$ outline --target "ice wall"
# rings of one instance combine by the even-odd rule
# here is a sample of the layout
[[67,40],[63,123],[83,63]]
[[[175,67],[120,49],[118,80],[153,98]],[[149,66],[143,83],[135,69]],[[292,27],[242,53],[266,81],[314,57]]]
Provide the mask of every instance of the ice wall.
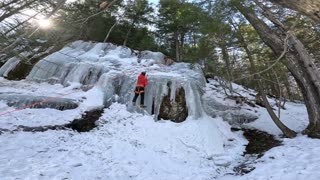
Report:
[[[168,95],[168,88],[173,92],[182,87],[185,91],[186,101],[189,116],[199,117],[203,115],[203,107],[201,99],[202,90],[205,85],[205,79],[201,70],[200,66],[187,63],[175,63],[169,66],[164,65],[164,55],[159,52],[144,51],[138,52],[126,47],[116,46],[109,43],[95,43],[89,42],[77,41],[68,45],[61,50],[52,54],[41,60],[35,65],[27,77],[28,80],[40,82],[60,83],[67,87],[71,83],[78,83],[91,86],[98,89],[104,93],[104,104],[108,107],[112,102],[131,103],[134,94],[133,90],[135,86],[137,77],[142,71],[146,71],[150,83],[146,89],[145,104],[149,113],[153,111],[156,115],[156,118],[159,113],[162,97]],[[170,100],[175,101],[175,93],[170,93]],[[154,103],[154,109],[151,108]]]

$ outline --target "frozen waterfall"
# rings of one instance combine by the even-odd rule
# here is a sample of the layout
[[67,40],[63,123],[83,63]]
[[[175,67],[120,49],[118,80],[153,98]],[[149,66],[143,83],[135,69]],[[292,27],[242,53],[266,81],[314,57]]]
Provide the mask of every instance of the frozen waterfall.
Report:
[[[169,66],[164,65],[164,55],[158,52],[144,51],[139,52],[133,51],[130,48],[118,46],[108,43],[97,43],[80,41],[76,41],[68,45],[61,50],[52,54],[41,60],[33,67],[26,79],[38,82],[59,83],[66,86],[72,83],[79,83],[83,85],[92,85],[95,89],[103,92],[104,96],[104,104],[108,107],[112,102],[131,103],[134,94],[133,91],[137,77],[142,71],[146,71],[149,82],[145,95],[145,103],[148,113],[154,113],[156,118],[160,114],[161,104],[164,97],[170,95],[170,101],[175,102],[178,89],[183,88],[188,115],[197,118],[204,114],[202,101],[201,98],[205,84],[205,79],[201,69],[198,65],[194,65],[187,63],[175,63]],[[6,73],[11,70],[12,66],[7,65],[2,67],[0,71]],[[7,67],[11,69],[4,69]]]

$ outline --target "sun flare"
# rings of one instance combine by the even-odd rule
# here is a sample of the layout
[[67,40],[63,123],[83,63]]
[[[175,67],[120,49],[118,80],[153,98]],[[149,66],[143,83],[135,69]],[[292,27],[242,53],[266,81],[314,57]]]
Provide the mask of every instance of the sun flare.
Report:
[[52,21],[51,23],[50,19],[39,19],[37,22],[40,27],[40,28],[47,29],[51,27],[52,25]]

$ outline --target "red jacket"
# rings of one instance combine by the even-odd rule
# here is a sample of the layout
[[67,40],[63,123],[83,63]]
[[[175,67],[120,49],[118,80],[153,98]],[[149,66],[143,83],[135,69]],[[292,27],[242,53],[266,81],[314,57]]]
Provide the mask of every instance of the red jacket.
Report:
[[148,83],[147,77],[141,74],[138,76],[138,78],[137,85],[135,86],[140,87],[145,87],[149,84]]

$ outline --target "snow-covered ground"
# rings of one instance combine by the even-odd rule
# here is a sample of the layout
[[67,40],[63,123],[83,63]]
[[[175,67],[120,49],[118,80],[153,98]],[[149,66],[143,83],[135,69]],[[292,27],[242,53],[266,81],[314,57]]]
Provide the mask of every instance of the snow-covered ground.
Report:
[[[283,141],[283,145],[270,150],[261,158],[254,161],[253,165],[256,169],[250,173],[243,176],[233,176],[233,168],[246,159],[240,155],[244,152],[247,142],[240,132],[230,132],[230,126],[219,117],[213,118],[205,116],[199,119],[190,118],[179,124],[163,120],[155,122],[152,116],[128,112],[125,105],[115,103],[110,108],[104,109],[104,114],[99,120],[98,127],[89,132],[81,133],[69,130],[49,131],[41,132],[3,131],[0,137],[0,179],[112,179],[118,180],[135,179],[147,180],[162,179],[172,180],[185,179],[196,180],[219,179],[225,180],[238,179],[262,180],[267,179],[278,180],[295,179],[293,180],[307,179],[316,180],[320,179],[320,172],[317,170],[320,164],[320,140],[308,138],[299,134],[297,138],[291,139],[284,139],[279,136],[281,133],[273,123],[264,108],[254,108],[244,105],[243,107],[258,115],[259,119],[244,126],[259,129],[275,135]],[[1,92],[7,92],[53,96],[68,94],[67,98],[79,100],[81,106],[72,110],[61,111],[50,109],[26,109],[17,111],[0,101],[0,114],[11,112],[0,116],[0,129],[15,130],[19,125],[32,126],[55,125],[64,124],[80,117],[84,111],[103,104],[98,100],[104,98],[102,94],[94,88],[86,92],[79,91],[69,94],[77,85],[66,87],[41,83],[9,81],[0,78]],[[306,107],[302,104],[286,103],[287,110],[281,110],[281,118],[285,124],[300,133],[307,125],[307,118]],[[238,106],[234,101],[226,99],[222,90],[214,86],[218,82],[212,81],[206,87],[206,95],[210,95],[223,104]],[[234,85],[236,90],[250,99],[255,98],[249,95],[254,92],[244,89],[240,86]],[[271,105],[275,102],[271,100]]]
[[234,160],[238,159],[244,150],[247,141],[242,137],[240,132],[234,133],[230,131],[230,126],[219,118],[213,118],[205,116],[200,119],[187,119],[184,123],[178,124],[168,121],[159,121],[155,122],[153,116],[127,112],[126,105],[114,104],[106,110],[99,121],[99,126],[90,132],[84,133],[63,130],[59,131],[31,132],[13,131],[19,129],[19,125],[28,126],[62,125],[80,117],[85,110],[91,109],[93,105],[98,106],[103,105],[98,99],[103,99],[103,95],[95,87],[86,92],[74,90],[78,86],[66,87],[44,83],[35,83],[27,81],[11,81],[0,79],[2,87],[1,93],[9,92],[15,94],[44,95],[50,97],[55,97],[66,94],[65,98],[70,98],[79,101],[80,105],[77,109],[61,111],[53,109],[30,109],[16,110],[12,107],[8,107],[4,102],[0,103],[1,114],[0,119],[0,126],[3,132],[0,136],[0,175],[4,179],[135,179],[208,179],[221,176],[226,173],[232,173],[231,169],[227,168]]
[[[254,108],[251,107],[246,104],[240,105],[235,103],[235,100],[227,99],[225,95],[222,87],[220,87],[218,81],[212,80],[206,85],[206,92],[205,96],[207,97],[214,98],[218,102],[231,107],[237,107],[241,106],[241,111],[245,111],[253,113],[259,116],[259,119],[253,122],[243,125],[244,127],[257,129],[277,136],[282,134],[281,132],[273,122],[265,108],[258,107]],[[300,133],[307,127],[308,123],[308,119],[307,112],[306,108],[304,104],[295,103],[291,102],[286,102],[285,104],[286,110],[281,109],[280,114],[280,118],[282,122],[290,128]],[[232,86],[235,92],[239,93],[253,102],[255,101],[255,95],[257,94],[254,90],[246,89],[239,85],[233,83]],[[276,104],[275,100],[269,98],[270,105],[275,109],[276,114],[278,114],[278,107],[274,105]]]
[[226,176],[219,180],[231,180],[235,179],[244,180],[306,180],[304,179],[313,180],[320,180],[320,173],[318,169],[320,164],[320,158],[318,154],[320,149],[320,140],[316,139],[311,139],[301,135],[293,139],[283,139],[283,146],[275,147],[270,150],[261,158],[255,161],[254,165],[256,169],[250,173],[242,177]]
[[[306,179],[313,180],[320,180],[320,172],[317,170],[320,165],[320,157],[318,153],[320,149],[320,139],[312,139],[300,134],[306,127],[308,123],[308,118],[305,105],[297,103],[287,102],[285,106],[287,110],[281,110],[280,119],[285,125],[299,133],[297,137],[292,139],[285,138],[281,138],[281,132],[272,121],[265,108],[253,108],[247,105],[242,106],[243,109],[249,109],[254,112],[260,117],[256,121],[242,125],[247,128],[252,128],[267,132],[276,136],[279,140],[283,141],[283,145],[278,147],[273,148],[267,152],[265,154],[262,158],[255,160],[253,163],[255,170],[243,176],[237,176],[227,175],[218,179],[225,180],[231,180],[235,179],[244,180],[302,180]],[[207,84],[206,91],[207,95],[213,97],[219,102],[233,106],[239,106],[232,100],[226,99],[221,87],[215,87],[220,84],[216,81],[211,81],[211,83]],[[252,90],[243,88],[243,87],[236,84],[232,84],[235,91],[253,101],[255,97],[249,94],[257,94]],[[277,112],[274,99],[269,99],[270,104],[273,105]]]
[[[111,108],[106,110],[106,112],[100,120],[102,124],[96,129],[87,133],[78,133],[70,131],[48,131],[41,133],[36,133],[20,132],[12,134],[9,133],[1,135],[1,143],[2,145],[0,159],[0,173],[4,179],[14,178],[23,179],[136,179],[204,179],[215,176],[219,166],[215,166],[215,161],[209,158],[220,160],[223,155],[219,154],[212,155],[208,154],[211,150],[206,148],[214,146],[214,143],[222,143],[221,135],[217,133],[216,127],[215,123],[210,123],[210,119],[202,119],[200,123],[194,120],[190,120],[183,124],[176,124],[169,121],[155,123],[152,117],[127,112],[124,105],[115,104]],[[230,148],[240,148],[231,144],[230,144]],[[208,138],[207,134],[215,135]],[[220,154],[220,148],[215,151]],[[239,154],[243,148],[238,150]],[[209,130],[214,130],[210,134]],[[238,137],[234,137],[236,142]],[[244,141],[240,137],[239,141]]]

